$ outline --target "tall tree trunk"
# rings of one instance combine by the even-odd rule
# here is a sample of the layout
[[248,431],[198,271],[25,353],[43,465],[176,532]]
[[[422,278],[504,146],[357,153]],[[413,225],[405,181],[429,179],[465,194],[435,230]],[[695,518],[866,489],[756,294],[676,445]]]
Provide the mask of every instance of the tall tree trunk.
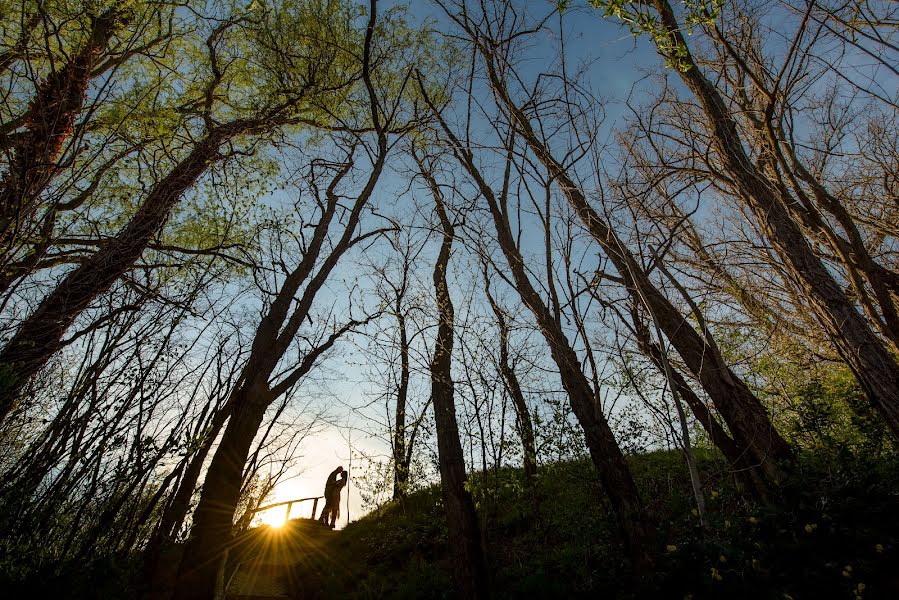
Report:
[[537,157],[545,166],[588,231],[602,248],[615,266],[631,294],[643,299],[655,316],[659,326],[679,353],[684,362],[701,383],[732,432],[735,441],[744,448],[756,466],[760,468],[775,482],[783,477],[777,461],[792,461],[792,450],[774,428],[762,404],[743,381],[730,369],[710,339],[710,333],[706,329],[701,336],[671,302],[651,281],[648,276],[607,221],[600,216],[589,203],[581,190],[540,139],[523,111],[514,103],[496,69],[493,52],[480,45],[485,58],[492,87],[509,113],[518,130]]
[[435,265],[433,277],[438,315],[438,328],[431,368],[431,388],[438,442],[439,468],[441,476],[443,502],[446,513],[454,580],[460,598],[485,598],[489,596],[487,571],[479,527],[472,498],[466,487],[467,477],[456,417],[451,367],[454,330],[454,310],[449,292],[446,274],[455,230],[445,210],[440,190],[429,173],[423,173],[430,186],[443,232],[441,247]]
[[746,154],[736,123],[715,87],[700,71],[694,60],[668,0],[652,0],[659,14],[661,25],[679,50],[676,59],[685,67],[676,71],[699,101],[712,131],[712,143],[725,170],[739,194],[755,216],[773,246],[789,268],[794,282],[808,300],[835,346],[855,375],[870,400],[881,413],[895,436],[899,437],[899,364],[888,350],[883,340],[876,335],[808,243],[799,226],[790,215],[786,206],[793,198],[778,196],[778,192],[758,170]]
[[193,515],[193,524],[179,572],[174,596],[176,600],[208,600],[214,597],[216,578],[224,553],[230,542],[235,509],[239,500],[244,467],[253,441],[262,422],[266,410],[271,400],[271,394],[264,382],[257,382],[243,386],[235,398],[235,407],[206,475],[201,499]]
[[410,372],[409,343],[405,317],[399,312],[401,308],[398,304],[397,309],[397,324],[400,335],[400,377],[397,387],[397,397],[394,430],[393,450],[394,460],[394,476],[393,499],[400,499],[405,497],[408,491],[409,479],[409,462],[406,457],[411,455],[411,446],[408,442],[406,430],[406,413]]
[[499,369],[506,388],[512,400],[516,418],[516,428],[522,444],[524,473],[529,486],[533,489],[536,485],[537,463],[535,439],[531,416],[516,373],[509,359],[509,329],[504,312],[491,295],[485,268],[485,288],[486,296],[495,316],[499,331]]
[[38,195],[56,173],[57,161],[66,141],[72,134],[76,119],[84,106],[88,86],[93,76],[93,69],[124,19],[122,9],[116,6],[91,19],[91,31],[86,43],[70,61],[49,75],[39,87],[19,125],[25,130],[13,136],[13,144],[4,150],[11,158],[0,182],[0,256],[4,256],[15,242],[19,228],[33,217]]

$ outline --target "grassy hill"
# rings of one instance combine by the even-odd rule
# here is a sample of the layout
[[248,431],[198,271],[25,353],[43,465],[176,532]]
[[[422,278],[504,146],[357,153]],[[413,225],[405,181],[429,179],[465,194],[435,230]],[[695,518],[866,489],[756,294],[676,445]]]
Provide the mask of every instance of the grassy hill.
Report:
[[[703,530],[694,511],[688,476],[679,453],[660,452],[630,457],[630,464],[655,525],[658,560],[653,578],[637,582],[632,577],[592,463],[584,461],[542,465],[535,493],[527,489],[521,469],[505,469],[472,475],[471,485],[485,537],[493,593],[496,598],[545,597],[643,598],[852,599],[899,598],[899,461],[894,457],[877,459],[804,453],[786,485],[767,505],[744,501],[736,492],[720,460],[712,453],[699,453],[708,506],[708,526]],[[294,520],[279,530],[259,527],[236,540],[230,555],[233,564],[241,563],[238,580],[278,575],[295,598],[454,598],[447,557],[447,537],[439,489],[432,487],[386,505],[336,533],[309,519]],[[139,594],[131,578],[140,573],[140,556],[113,556],[89,562],[47,565],[43,575],[0,582],[6,597],[133,598]]]
[[[693,511],[688,477],[679,453],[660,452],[632,457],[631,464],[656,525],[658,561],[655,578],[633,582],[592,465],[586,461],[546,465],[540,469],[536,495],[526,489],[521,470],[508,469],[475,476],[471,485],[484,531],[495,597],[590,595],[594,597],[733,598],[895,598],[899,596],[899,468],[897,460],[865,460],[804,455],[786,487],[768,505],[749,503],[740,498],[712,454],[700,454],[703,477],[707,481],[708,525],[704,531]],[[299,583],[298,596],[322,598],[453,598],[439,488],[432,487],[390,504],[349,525],[342,533],[326,538],[320,551],[310,554],[297,569],[293,580]]]

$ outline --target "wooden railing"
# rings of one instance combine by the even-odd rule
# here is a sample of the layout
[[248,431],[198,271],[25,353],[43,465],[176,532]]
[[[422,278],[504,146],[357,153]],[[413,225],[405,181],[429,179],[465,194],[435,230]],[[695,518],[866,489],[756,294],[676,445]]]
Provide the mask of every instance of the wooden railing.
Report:
[[257,508],[252,512],[255,514],[274,508],[287,505],[287,510],[285,518],[285,522],[289,520],[291,511],[293,504],[296,504],[311,500],[313,501],[311,518],[315,519],[316,517],[318,501],[325,496],[320,496],[318,497],[313,497],[297,499],[271,504]]

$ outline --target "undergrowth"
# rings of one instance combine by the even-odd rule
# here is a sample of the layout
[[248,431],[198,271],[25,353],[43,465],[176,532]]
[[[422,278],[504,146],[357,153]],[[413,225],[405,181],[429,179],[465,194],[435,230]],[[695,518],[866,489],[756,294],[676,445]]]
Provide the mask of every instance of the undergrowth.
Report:
[[[860,458],[849,455],[803,454],[787,482],[768,503],[747,502],[738,492],[712,453],[699,453],[707,504],[706,527],[702,528],[690,494],[689,481],[679,453],[659,452],[631,457],[631,466],[655,525],[657,561],[653,577],[635,582],[592,465],[585,461],[545,465],[540,469],[536,493],[529,492],[520,469],[507,469],[474,476],[471,483],[484,533],[494,597],[561,597],[583,595],[616,598],[796,598],[899,598],[899,463],[893,458]],[[369,598],[449,598],[454,596],[447,558],[446,532],[438,487],[432,487],[390,504],[352,524],[332,539],[326,556],[303,562],[297,574],[305,596]]]

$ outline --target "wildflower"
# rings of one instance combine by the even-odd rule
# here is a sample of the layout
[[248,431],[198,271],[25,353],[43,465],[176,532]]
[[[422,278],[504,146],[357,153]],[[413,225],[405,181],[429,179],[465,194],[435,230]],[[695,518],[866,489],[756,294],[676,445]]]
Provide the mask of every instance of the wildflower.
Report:
[[723,577],[720,574],[717,568],[711,568],[711,578],[715,581],[722,581]]
[[757,559],[752,559],[751,564],[752,568],[757,571],[761,570],[761,564],[759,560]]
[[747,520],[752,524],[758,524],[760,520],[753,516],[752,516]]
[[672,553],[676,551],[677,550],[677,546],[672,544],[670,544],[666,546],[666,548],[667,552]]
[[730,528],[731,524],[730,520],[725,520],[724,523],[724,527],[726,528]]
[[884,546],[881,544],[879,543],[875,545],[875,549],[877,553],[883,553],[884,549]]
[[719,558],[719,562],[724,563],[728,562],[727,561],[727,559],[724,555],[720,555]]
[[714,490],[712,490],[710,495],[713,500],[718,498],[720,494],[719,493],[718,491]]
[[806,524],[804,528],[807,533],[811,533],[815,531],[817,528],[817,524]]

